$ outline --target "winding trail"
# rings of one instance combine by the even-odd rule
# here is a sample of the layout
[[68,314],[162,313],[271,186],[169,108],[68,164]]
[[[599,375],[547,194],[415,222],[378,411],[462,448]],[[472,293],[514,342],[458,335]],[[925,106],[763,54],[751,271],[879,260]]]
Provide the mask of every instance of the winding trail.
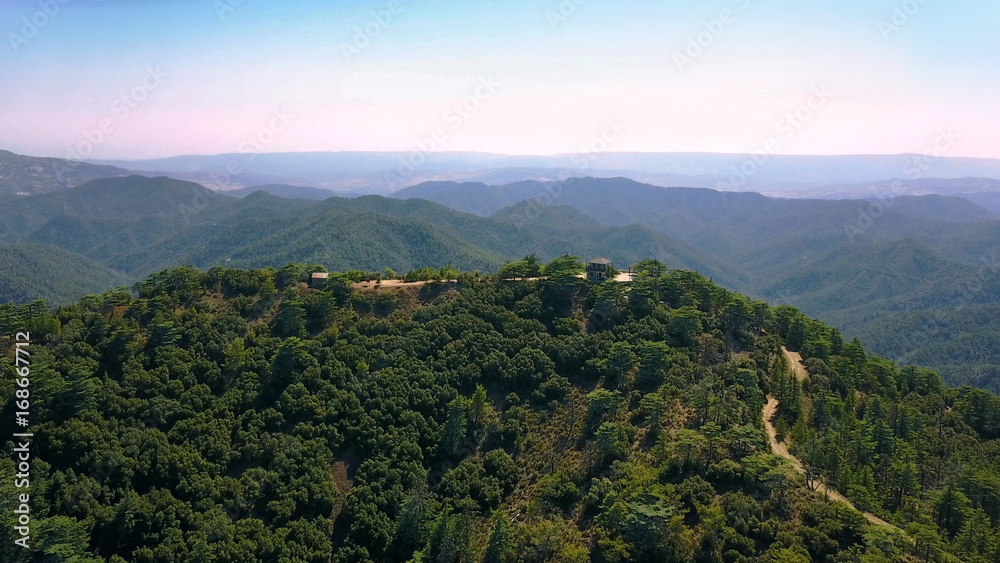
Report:
[[[803,475],[807,472],[800,461],[788,451],[786,444],[778,441],[776,431],[771,421],[774,416],[779,402],[774,398],[768,395],[763,411],[764,424],[773,453],[788,460],[796,471]],[[800,382],[809,376],[803,364],[799,353],[790,351],[783,347],[781,348],[796,378]],[[845,504],[853,509],[858,510],[851,501],[836,491],[819,482],[815,490],[823,494],[828,498]],[[862,512],[865,518],[871,523],[892,528],[905,536],[905,532],[900,528],[887,522],[868,512]]]

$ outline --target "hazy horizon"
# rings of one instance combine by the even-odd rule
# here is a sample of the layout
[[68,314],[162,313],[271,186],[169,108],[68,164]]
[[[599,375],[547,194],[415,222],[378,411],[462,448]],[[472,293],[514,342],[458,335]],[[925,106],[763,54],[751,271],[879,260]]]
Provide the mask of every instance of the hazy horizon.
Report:
[[[190,157],[206,157],[240,155],[238,151],[216,153],[194,153],[172,154],[154,157],[87,158],[83,160],[94,162],[138,162],[150,160],[161,160]],[[636,154],[640,155],[693,155],[745,157],[752,156],[752,152],[669,151],[668,151],[601,151],[605,156]],[[318,154],[408,154],[411,150],[315,150],[259,152],[258,155]],[[578,153],[572,152],[550,153],[539,154],[452,150],[428,151],[437,155],[455,154],[474,154],[520,158],[538,158],[571,156]],[[810,154],[799,153],[789,154],[776,153],[775,156],[808,158],[817,157],[894,157],[922,155],[918,152],[902,152],[898,153],[844,153]],[[1000,157],[970,157],[950,154],[941,156],[942,159],[963,159],[993,161],[1000,160]],[[26,156],[48,158],[62,158],[66,155],[24,154]]]

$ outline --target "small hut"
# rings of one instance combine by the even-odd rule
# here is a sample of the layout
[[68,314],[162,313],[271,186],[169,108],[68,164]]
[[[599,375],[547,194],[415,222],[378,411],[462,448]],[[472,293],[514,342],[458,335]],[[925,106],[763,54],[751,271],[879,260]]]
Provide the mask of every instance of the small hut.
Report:
[[315,288],[322,288],[327,282],[329,277],[329,273],[319,272],[315,272],[311,274],[310,281],[310,287]]
[[608,279],[607,272],[612,266],[612,262],[604,257],[599,257],[587,261],[586,266],[586,275],[589,282],[596,283],[601,283]]

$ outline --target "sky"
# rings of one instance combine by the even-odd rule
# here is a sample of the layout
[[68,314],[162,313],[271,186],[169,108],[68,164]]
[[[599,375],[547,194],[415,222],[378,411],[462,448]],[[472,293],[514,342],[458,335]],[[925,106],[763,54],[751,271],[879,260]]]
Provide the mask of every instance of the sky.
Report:
[[424,0],[331,1],[199,0],[0,0],[0,124],[0,148],[23,154],[94,159],[124,159],[241,152],[340,151],[476,151],[518,154],[574,153],[598,143],[604,150],[800,154],[891,154],[930,151],[943,132],[954,138],[947,156],[1000,158],[1000,39],[1000,2],[957,0],[560,0],[446,1]]

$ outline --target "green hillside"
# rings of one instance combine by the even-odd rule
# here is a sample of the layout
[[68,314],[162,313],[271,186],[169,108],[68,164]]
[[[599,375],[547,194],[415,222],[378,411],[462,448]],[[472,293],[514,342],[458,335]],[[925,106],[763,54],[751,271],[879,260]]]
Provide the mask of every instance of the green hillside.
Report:
[[224,192],[228,195],[234,197],[245,197],[258,191],[262,191],[280,197],[314,200],[320,200],[335,196],[336,192],[329,190],[311,187],[280,184],[266,184],[262,185],[257,185]]
[[[553,231],[578,221],[580,213],[592,218],[595,225],[639,225],[660,231],[674,245],[684,245],[686,252],[678,253],[665,244],[663,254],[649,253],[670,263],[683,262],[731,288],[778,303],[789,303],[842,329],[848,335],[864,336],[876,352],[897,360],[937,367],[952,384],[972,382],[1000,390],[1000,366],[993,354],[998,325],[978,308],[1000,304],[1000,257],[997,253],[1000,224],[993,213],[962,198],[935,196],[901,196],[877,201],[781,200],[748,193],[648,186],[630,180],[584,178],[561,183],[521,182],[503,186],[439,182],[422,184],[399,192],[397,197],[424,197],[460,209],[484,213],[514,200],[521,202],[493,216],[542,217],[526,223]],[[964,352],[954,353],[951,343]],[[575,218],[560,222],[559,216]]]
[[67,304],[72,300],[66,296],[78,296],[103,292],[115,286],[131,283],[127,277],[96,262],[53,246],[30,243],[0,244],[0,271],[4,272],[0,278],[0,303],[26,303],[41,299],[52,305]]
[[[84,563],[137,561],[298,562],[516,561],[767,562],[997,561],[1000,556],[1000,398],[982,390],[946,388],[934,371],[893,365],[789,307],[773,308],[717,286],[702,276],[647,260],[636,283],[593,286],[566,274],[579,267],[571,257],[553,260],[541,281],[511,282],[465,273],[455,282],[396,288],[353,288],[351,275],[334,273],[324,288],[310,289],[304,282],[315,268],[166,270],[139,284],[137,296],[115,291],[49,312],[41,307],[0,306],[0,334],[30,331],[32,447],[30,548],[16,546],[12,511],[0,511],[0,558],[15,563],[51,559]],[[14,433],[14,346],[5,339],[0,360],[0,432]],[[0,464],[6,474],[14,474],[12,442],[6,442]],[[801,351],[808,374],[804,376],[782,347]],[[804,466],[771,453],[782,442]],[[2,481],[0,498],[15,498],[13,480]],[[823,492],[829,488],[846,495],[857,509]]]
[[[775,302],[791,304],[840,328],[849,336],[866,336],[874,351],[898,361],[916,362],[939,369],[950,383],[983,382],[994,390],[999,383],[989,377],[1000,370],[991,351],[997,328],[987,315],[977,314],[947,325],[955,330],[929,330],[920,319],[933,314],[936,325],[961,317],[963,308],[1000,304],[1000,278],[995,241],[1000,239],[1000,221],[965,199],[938,197],[897,197],[879,217],[857,232],[859,209],[874,209],[868,201],[777,200],[750,193],[729,193],[700,189],[664,189],[620,179],[577,179],[557,186],[530,181],[504,186],[441,183],[425,184],[400,192],[446,200],[460,193],[489,208],[544,192],[559,195],[551,204],[522,199],[485,217],[419,198],[333,197],[320,201],[277,197],[260,191],[238,199],[206,190],[197,184],[164,178],[126,177],[99,180],[56,193],[4,198],[0,210],[0,243],[38,243],[72,252],[71,262],[95,265],[95,274],[73,277],[103,279],[109,269],[122,273],[115,283],[129,285],[154,272],[174,266],[276,267],[289,262],[323,263],[332,268],[405,272],[449,263],[461,269],[496,273],[503,263],[533,253],[544,261],[566,253],[587,257],[605,256],[622,269],[645,258],[657,258],[675,267],[698,271],[724,286]],[[60,303],[109,287],[63,283],[57,276],[31,276],[10,270],[0,274],[9,287],[36,287],[35,293],[9,291],[8,302],[25,302],[41,296]],[[890,328],[929,336],[900,347],[880,334]],[[951,339],[966,352],[957,355],[946,348]]]
[[[311,201],[281,198],[260,191],[239,199],[206,190],[197,184],[164,178],[131,177],[100,180],[67,191],[24,198],[10,198],[0,211],[0,240],[15,242],[29,241],[58,246],[123,273],[130,283],[161,269],[185,264],[203,268],[219,265],[246,267],[276,267],[292,261],[323,263],[335,269],[359,268],[378,272],[388,266],[400,272],[449,263],[466,270],[496,271],[504,262],[533,253],[546,260],[570,252],[586,255],[607,255],[623,267],[660,251],[678,267],[698,269],[728,285],[740,278],[740,274],[663,235],[644,227],[607,227],[576,215],[564,217],[550,211],[543,220],[517,226],[502,216],[487,218],[459,212],[429,201],[392,199],[376,196]],[[51,288],[45,291],[63,301],[80,297],[82,293]]]
[[[846,245],[803,262],[791,269],[789,273],[762,291],[766,298],[779,300],[786,296],[795,296],[797,306],[810,311],[830,311],[891,301],[895,303],[931,284],[953,284],[956,280],[974,275],[975,268],[950,261],[941,254],[911,240],[904,240],[873,245]],[[944,302],[944,295],[939,295],[937,299]]]
[[931,367],[939,372],[947,381],[971,385],[1000,393],[1000,334],[997,321],[1000,316],[1000,305],[971,305],[950,309],[925,309],[886,314],[864,316],[862,311],[843,322],[851,332],[871,343],[871,347],[898,361]]
[[96,179],[124,176],[128,174],[126,170],[112,166],[98,165],[55,158],[32,157],[20,155],[4,150],[0,150],[0,197],[6,196],[31,195],[66,190]]

